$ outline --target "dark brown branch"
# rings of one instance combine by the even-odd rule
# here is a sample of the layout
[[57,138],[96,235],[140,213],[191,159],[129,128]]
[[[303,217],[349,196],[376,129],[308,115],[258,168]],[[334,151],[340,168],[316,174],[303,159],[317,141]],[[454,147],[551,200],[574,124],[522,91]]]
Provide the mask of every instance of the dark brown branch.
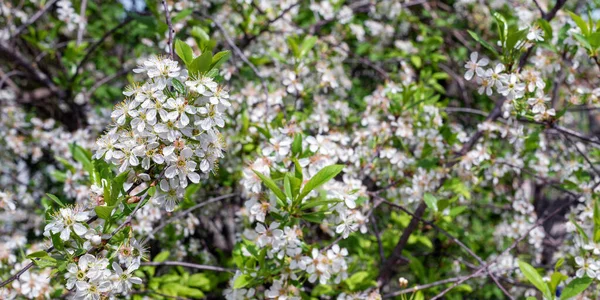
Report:
[[[390,280],[395,268],[398,264],[398,257],[400,257],[409,237],[416,228],[420,218],[422,217],[426,209],[426,203],[422,200],[419,204],[407,227],[403,232],[401,237],[391,254],[383,265],[377,280],[378,286],[380,288],[386,285]],[[456,155],[458,159],[470,151],[483,135],[483,131],[478,129],[474,135],[467,141]],[[496,103],[495,107],[483,122],[494,121],[501,116],[502,106],[504,102],[504,99],[499,99]],[[456,159],[447,163],[446,167],[450,168],[460,161]],[[444,177],[439,184],[438,189],[440,188],[447,177]]]
[[47,75],[34,66],[34,64],[28,61],[18,50],[9,48],[6,44],[0,43],[0,55],[6,57],[10,62],[14,62],[26,70],[28,74],[43,85],[52,91],[52,93],[60,98],[64,98],[65,94],[62,90],[57,87]]
[[49,10],[58,0],[51,0],[40,10],[38,11],[30,18],[27,21],[17,28],[15,32],[11,35],[11,39],[13,39],[19,36],[23,30],[35,22]]
[[168,40],[167,44],[169,48],[169,51],[170,57],[173,61],[174,59],[174,49],[173,38],[175,31],[172,24],[169,11],[168,6],[165,0],[162,0],[162,4],[164,8],[165,12],[166,24],[167,22],[169,32],[168,35]]

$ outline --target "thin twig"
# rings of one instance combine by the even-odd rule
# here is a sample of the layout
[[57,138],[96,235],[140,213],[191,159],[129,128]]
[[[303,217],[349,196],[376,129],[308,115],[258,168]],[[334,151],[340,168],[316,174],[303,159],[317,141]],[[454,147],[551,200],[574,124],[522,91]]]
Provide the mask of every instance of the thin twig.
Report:
[[[543,19],[544,19],[549,22],[550,21],[554,18],[557,13],[565,4],[567,0],[557,0],[556,4],[555,5],[552,9],[551,11],[546,14],[543,15]],[[524,67],[527,62],[529,57],[533,51],[533,49],[535,45],[531,45],[527,50],[520,58],[519,60],[518,69],[517,69],[520,73],[520,70]]]
[[40,10],[38,11],[30,18],[27,21],[17,28],[15,32],[11,35],[11,39],[13,39],[19,36],[23,30],[35,22],[49,10],[58,0],[51,0]]
[[173,36],[175,32],[171,21],[170,14],[168,7],[168,6],[165,0],[162,0],[162,4],[164,8],[165,12],[166,24],[167,22],[169,32],[168,35],[168,40],[167,44],[169,48],[169,51],[170,57],[173,61],[174,59],[174,51]]
[[233,194],[228,194],[209,199],[209,200],[199,203],[191,207],[164,221],[158,226],[149,234],[147,236],[142,242],[142,244],[146,244],[146,242],[150,240],[154,235],[167,225],[173,222],[173,221],[180,220],[186,215],[197,209],[209,204],[216,202],[236,196],[237,194],[231,193]]
[[501,253],[494,259],[490,262],[482,266],[470,275],[463,278],[431,299],[432,300],[440,299],[447,293],[457,286],[470,279],[478,275],[478,274],[496,264],[499,258],[511,251],[524,239],[528,236],[531,231],[540,226],[549,219],[555,215],[559,213],[564,209],[568,207],[577,202],[576,198],[566,202],[555,210],[549,214],[542,218],[539,218],[533,226],[532,226]]
[[107,32],[95,43],[88,49],[85,56],[77,66],[75,72],[69,81],[72,83],[74,83],[83,65],[87,62],[91,55],[107,38],[116,32],[116,31],[130,23],[134,19],[131,17],[127,17],[126,19],[116,26]]
[[460,277],[455,277],[442,280],[426,284],[420,285],[410,288],[397,291],[392,293],[386,294],[382,297],[385,298],[390,298],[405,294],[407,294],[415,292],[437,286],[449,283],[451,283],[459,281],[466,277],[467,276],[458,276]]
[[206,270],[220,272],[225,272],[234,273],[235,271],[236,270],[216,266],[204,265],[186,262],[170,261],[165,261],[163,262],[143,262],[139,265],[144,266],[179,266],[197,269],[202,270]]
[[80,14],[80,21],[78,25],[77,39],[76,44],[78,46],[80,45],[83,38],[83,35],[86,23],[87,22],[86,15],[87,0],[83,0],[81,1]]
[[540,12],[542,17],[543,18],[544,18],[546,14],[544,10],[539,3],[538,0],[533,0],[534,3]]
[[225,29],[222,24],[209,16],[208,16],[203,13],[199,12],[194,12],[203,17],[212,21],[218,28],[221,32],[226,41],[240,59],[249,66],[260,80],[265,98],[265,111],[266,109],[265,115],[268,116],[269,114],[269,97],[268,88],[266,82],[264,78],[254,64],[248,60],[248,59],[240,49],[240,48],[236,46],[234,42]]

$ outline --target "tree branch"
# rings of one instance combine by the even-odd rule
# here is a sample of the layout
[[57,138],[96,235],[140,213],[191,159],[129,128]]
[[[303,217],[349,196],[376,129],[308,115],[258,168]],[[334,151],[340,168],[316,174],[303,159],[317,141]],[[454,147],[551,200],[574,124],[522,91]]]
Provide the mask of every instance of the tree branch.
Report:
[[169,11],[168,6],[165,0],[162,0],[162,4],[164,8],[165,12],[166,24],[167,22],[169,32],[168,35],[168,40],[167,44],[169,48],[169,52],[171,60],[175,60],[174,55],[175,54],[174,49],[173,38],[175,31],[172,24]]
[[193,263],[186,262],[170,261],[165,261],[163,262],[143,262],[139,265],[144,266],[179,266],[196,269],[202,270],[206,270],[220,272],[225,272],[234,273],[235,271],[236,270],[215,266],[205,265],[201,265]]

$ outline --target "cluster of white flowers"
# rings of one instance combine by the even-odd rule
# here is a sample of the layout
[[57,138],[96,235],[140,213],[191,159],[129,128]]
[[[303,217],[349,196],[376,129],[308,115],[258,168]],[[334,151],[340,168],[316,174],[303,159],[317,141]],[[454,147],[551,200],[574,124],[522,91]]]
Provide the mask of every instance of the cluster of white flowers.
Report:
[[61,0],[57,2],[58,10],[57,8],[58,19],[62,21],[66,24],[67,31],[70,32],[74,31],[78,27],[81,22],[85,22],[85,19],[82,19],[80,15],[76,13],[72,5],[72,1],[68,0]]
[[489,59],[484,57],[480,59],[477,51],[470,54],[470,60],[465,64],[466,72],[464,76],[465,80],[471,80],[475,78],[479,87],[478,92],[489,96],[493,95],[495,89],[496,93],[500,94],[512,103],[524,97],[527,92],[533,95],[525,102],[531,107],[531,111],[534,115],[534,119],[539,122],[550,119],[557,114],[554,108],[548,108],[548,103],[551,98],[544,93],[544,89],[546,85],[540,72],[532,69],[526,69],[521,72],[505,73],[506,66],[501,63],[496,64],[494,68],[484,69],[489,63]]
[[108,294],[127,293],[131,290],[133,284],[141,284],[142,280],[138,277],[134,276],[133,272],[139,268],[139,256],[124,270],[119,263],[113,262],[111,266],[112,270],[109,269],[109,260],[104,257],[99,257],[89,254],[83,254],[77,263],[71,263],[67,265],[67,273],[65,273],[66,284],[66,288],[70,290],[76,287],[74,299],[99,299],[103,296]]
[[[186,70],[181,70],[177,62],[167,58],[152,57],[133,72],[147,74],[150,80],[127,89],[124,93],[128,98],[117,106],[111,115],[115,122],[115,126],[97,141],[98,149],[93,157],[102,158],[119,166],[119,172],[133,171],[140,180],[145,181],[160,179],[159,188],[154,196],[154,201],[163,205],[168,212],[173,211],[179,200],[183,198],[184,190],[189,181],[199,183],[201,174],[205,175],[217,168],[219,158],[223,156],[223,142],[219,131],[224,125],[224,108],[230,105],[228,94],[210,77],[203,75],[190,76]],[[182,83],[189,87],[187,91]]]

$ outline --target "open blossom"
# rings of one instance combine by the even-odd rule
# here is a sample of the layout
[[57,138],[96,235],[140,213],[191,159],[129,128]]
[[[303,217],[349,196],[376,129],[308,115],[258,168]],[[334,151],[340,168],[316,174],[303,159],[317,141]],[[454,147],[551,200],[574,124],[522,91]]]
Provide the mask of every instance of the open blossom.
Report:
[[525,84],[521,82],[518,78],[516,74],[505,74],[502,78],[502,87],[497,90],[504,96],[509,100],[519,99],[523,97],[525,92]]
[[476,73],[479,76],[483,76],[485,73],[483,67],[487,66],[489,62],[489,60],[485,57],[478,60],[478,54],[477,52],[473,52],[470,56],[470,61],[468,61],[465,65],[465,69],[466,67],[467,71],[463,77],[467,80],[471,80]]
[[583,276],[586,275],[591,278],[595,278],[598,273],[599,267],[597,262],[589,258],[587,259],[580,256],[576,256],[578,257],[575,257],[575,264],[576,262],[578,268],[576,272],[576,276],[579,278],[585,277]]
[[546,102],[550,102],[550,97],[545,95],[543,91],[544,90],[538,90],[533,98],[529,98],[527,101],[528,104],[532,106],[532,112],[535,114],[541,113],[545,112],[546,108]]
[[140,73],[145,72],[150,77],[148,78],[165,77],[163,78],[169,77],[173,78],[179,76],[180,72],[180,68],[177,62],[170,59],[157,56],[153,56],[143,63],[143,65],[133,70],[136,73]]
[[[223,141],[218,130],[225,126],[225,106],[230,105],[229,96],[213,79],[204,75],[188,79],[188,71],[180,68],[177,61],[157,56],[153,56],[133,71],[146,74],[152,79],[142,84],[135,84],[123,94],[134,97],[116,106],[112,116],[117,126],[109,130],[106,135],[98,139],[96,152],[93,157],[97,159],[102,158],[119,166],[119,172],[135,171],[136,176],[148,182],[155,178],[161,181],[161,188],[153,196],[154,202],[170,211],[174,210],[176,205],[183,197],[183,190],[190,182],[199,184],[201,177],[197,170],[207,173],[216,168],[219,159],[223,157]],[[189,90],[182,90],[180,83],[176,89],[173,78],[185,83]],[[165,178],[170,184],[162,183]]]
[[121,267],[117,262],[113,262],[112,267],[115,272],[111,279],[114,283],[119,293],[127,293],[131,288],[133,284],[142,284],[141,278],[133,276],[133,272],[139,268],[139,263],[135,262],[129,265],[125,271]]
[[538,26],[531,26],[527,35],[527,39],[530,41],[544,41],[543,32]]
[[90,218],[87,212],[79,210],[78,208],[61,208],[55,216],[54,214],[52,221],[44,227],[44,234],[49,237],[50,233],[55,234],[59,233],[62,240],[66,241],[70,239],[70,235],[72,232],[79,236],[83,236],[87,231],[87,227],[83,224]]
[[201,95],[208,96],[212,96],[215,91],[216,91],[218,86],[216,82],[211,78],[206,76],[201,76],[201,77],[195,80],[189,80],[185,82],[186,86],[190,87],[191,90]]

